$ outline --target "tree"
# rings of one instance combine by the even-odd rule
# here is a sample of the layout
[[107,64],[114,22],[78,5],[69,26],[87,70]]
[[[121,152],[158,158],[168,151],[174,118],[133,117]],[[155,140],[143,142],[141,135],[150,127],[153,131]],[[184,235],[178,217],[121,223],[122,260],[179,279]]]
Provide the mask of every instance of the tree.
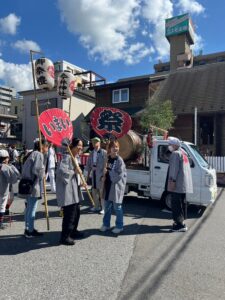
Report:
[[176,117],[173,112],[172,106],[172,102],[169,100],[164,101],[166,102],[159,102],[155,101],[151,102],[152,101],[148,102],[143,113],[142,113],[140,121],[141,125],[143,128],[148,130],[151,126],[155,126],[161,128],[165,130],[169,130],[171,128],[174,121]]

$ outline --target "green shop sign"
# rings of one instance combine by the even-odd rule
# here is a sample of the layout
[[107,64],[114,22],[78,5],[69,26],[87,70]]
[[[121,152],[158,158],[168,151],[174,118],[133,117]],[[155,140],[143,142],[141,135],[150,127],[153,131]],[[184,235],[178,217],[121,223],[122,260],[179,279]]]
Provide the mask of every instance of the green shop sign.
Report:
[[166,37],[172,36],[174,35],[178,35],[187,32],[189,32],[189,16],[188,14],[184,14],[184,15],[177,16],[172,18],[166,19]]

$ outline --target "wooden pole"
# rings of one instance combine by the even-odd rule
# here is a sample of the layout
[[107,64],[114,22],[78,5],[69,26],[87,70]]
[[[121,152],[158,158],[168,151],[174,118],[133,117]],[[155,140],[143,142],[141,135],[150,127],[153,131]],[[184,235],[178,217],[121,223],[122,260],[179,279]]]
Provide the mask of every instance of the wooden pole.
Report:
[[83,185],[84,183],[85,189],[91,202],[94,207],[95,205],[93,199],[87,187],[87,184],[80,168],[75,158],[74,157],[70,148],[68,144],[67,148],[70,155],[72,159],[74,165],[77,171],[80,176],[82,183]]
[[72,96],[70,96],[69,105],[69,119],[71,116],[71,108]]
[[150,126],[150,127],[157,130],[162,132],[167,133],[168,131],[164,129],[151,125]]
[[[34,71],[33,54],[34,53],[43,54],[40,52],[38,52],[30,50],[30,56],[32,68],[32,74],[33,80],[34,92],[36,108],[36,115],[38,128],[39,144],[40,152],[42,152],[42,148],[41,133],[39,121],[39,109],[37,96],[36,87],[35,75]],[[50,230],[49,216],[47,200],[46,185],[46,179],[44,175],[43,182],[44,198],[44,202],[45,212],[47,224],[47,230]]]

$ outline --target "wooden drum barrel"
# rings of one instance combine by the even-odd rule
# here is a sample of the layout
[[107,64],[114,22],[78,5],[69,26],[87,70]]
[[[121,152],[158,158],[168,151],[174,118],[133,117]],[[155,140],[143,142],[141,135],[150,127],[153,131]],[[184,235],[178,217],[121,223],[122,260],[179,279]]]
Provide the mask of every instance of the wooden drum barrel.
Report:
[[143,148],[141,138],[133,131],[131,129],[128,133],[121,138],[118,139],[120,145],[120,149],[119,154],[125,161],[131,160],[135,160],[141,153]]

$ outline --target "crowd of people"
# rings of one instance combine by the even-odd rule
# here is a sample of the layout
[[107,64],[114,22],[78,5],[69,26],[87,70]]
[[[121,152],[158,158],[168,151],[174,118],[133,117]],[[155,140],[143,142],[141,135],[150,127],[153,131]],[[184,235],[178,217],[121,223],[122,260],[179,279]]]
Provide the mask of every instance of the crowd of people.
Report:
[[[83,149],[83,141],[74,137],[69,147],[71,151],[65,152],[56,169],[56,155],[53,145],[44,140],[35,140],[33,150],[28,152],[24,153],[21,174],[18,170],[18,154],[10,155],[10,151],[1,148],[0,152],[0,228],[5,229],[4,218],[7,209],[9,209],[10,187],[20,179],[19,188],[20,196],[25,198],[25,226],[24,235],[27,239],[43,235],[35,228],[34,224],[38,201],[42,194],[43,178],[49,176],[51,188],[51,192],[56,194],[57,203],[62,212],[62,228],[60,240],[60,244],[69,245],[74,245],[75,239],[84,237],[82,232],[78,230],[80,215],[80,202],[82,198],[82,186],[87,188],[87,183],[91,184],[93,201],[94,204],[90,211],[99,213],[103,215],[102,224],[100,228],[100,232],[105,232],[111,229],[111,217],[113,209],[116,215],[115,226],[112,230],[113,234],[120,234],[123,230],[124,226],[123,217],[123,201],[127,178],[126,166],[122,158],[119,154],[120,146],[118,140],[113,138],[108,140],[103,144],[99,137],[94,137],[91,141],[93,150],[91,151],[85,168],[86,182],[80,174],[79,159]],[[172,210],[174,222],[172,227],[172,231],[186,231],[187,227],[184,223],[184,205],[186,191],[192,193],[192,184],[190,172],[190,166],[181,147],[178,139],[174,138],[169,140],[169,149],[171,153],[166,184],[166,189],[172,194]]]

